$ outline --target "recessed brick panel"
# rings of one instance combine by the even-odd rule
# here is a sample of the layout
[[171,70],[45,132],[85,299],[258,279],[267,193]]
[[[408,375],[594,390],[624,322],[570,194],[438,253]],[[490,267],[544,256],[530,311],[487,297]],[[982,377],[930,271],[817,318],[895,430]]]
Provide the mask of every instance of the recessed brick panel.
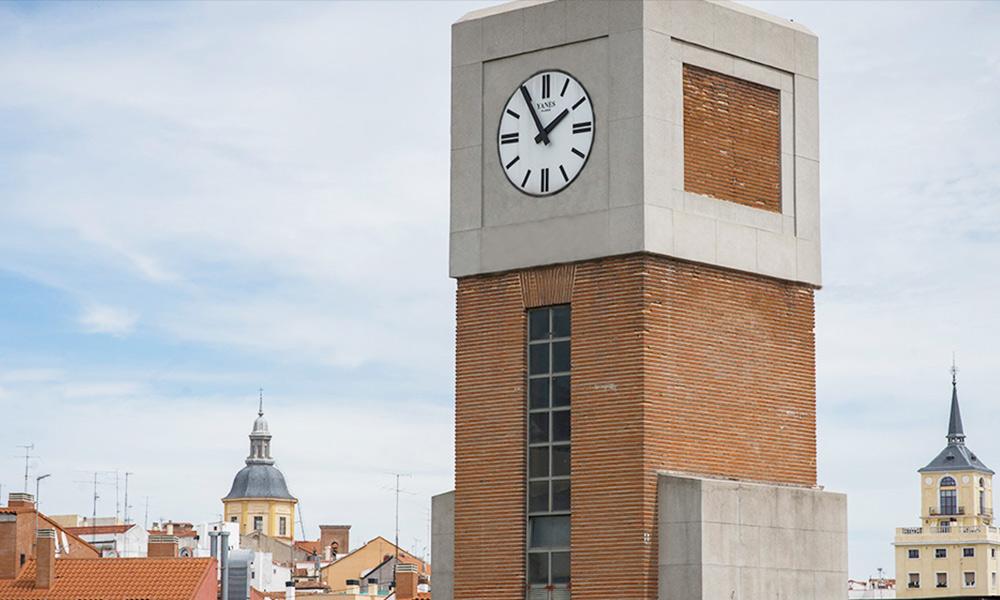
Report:
[[[572,595],[574,600],[618,598],[653,600],[657,597],[656,471],[666,470],[806,486],[815,486],[815,366],[813,289],[809,286],[648,254],[638,254],[576,263],[571,292],[573,353],[572,360]],[[533,297],[520,288],[539,274],[524,271],[459,279],[457,296],[456,417],[455,600],[523,600],[525,540],[525,301]]]
[[776,212],[781,212],[780,90],[690,65],[683,66],[684,172],[684,186],[686,191]]

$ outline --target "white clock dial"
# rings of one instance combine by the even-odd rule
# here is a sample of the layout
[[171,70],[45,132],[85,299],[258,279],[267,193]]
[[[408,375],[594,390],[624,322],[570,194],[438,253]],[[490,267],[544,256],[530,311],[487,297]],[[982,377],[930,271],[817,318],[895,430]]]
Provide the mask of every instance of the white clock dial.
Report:
[[550,70],[538,73],[529,78],[514,90],[503,110],[498,127],[497,140],[500,165],[508,180],[519,190],[529,195],[545,196],[557,193],[571,184],[583,169],[590,154],[594,139],[595,121],[591,99],[582,84],[569,74],[561,71]]

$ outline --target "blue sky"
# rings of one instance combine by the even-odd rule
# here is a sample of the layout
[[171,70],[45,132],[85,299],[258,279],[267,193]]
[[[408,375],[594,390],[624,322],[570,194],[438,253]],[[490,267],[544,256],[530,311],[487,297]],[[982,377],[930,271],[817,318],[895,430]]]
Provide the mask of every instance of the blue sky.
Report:
[[[300,499],[307,536],[322,522],[353,522],[356,540],[392,533],[391,471],[405,472],[401,540],[419,554],[427,544],[428,497],[452,486],[453,283],[447,278],[449,24],[479,3],[113,4],[0,4],[0,288],[0,409],[4,415],[0,475],[4,493],[22,484],[16,444],[36,443],[32,471],[54,473],[44,484],[43,508],[50,513],[90,513],[92,471],[132,471],[131,502],[140,518],[148,495],[150,519],[212,519],[243,459],[261,385],[278,461]],[[1000,465],[997,404],[1000,274],[1000,8],[990,3],[833,3],[749,2],[810,27],[820,35],[824,289],[817,294],[820,482],[850,496],[851,574],[860,577],[891,565],[891,528],[917,523],[916,471],[944,444],[951,354],[957,351],[968,442],[990,466]],[[99,513],[114,512],[114,485],[100,487]]]

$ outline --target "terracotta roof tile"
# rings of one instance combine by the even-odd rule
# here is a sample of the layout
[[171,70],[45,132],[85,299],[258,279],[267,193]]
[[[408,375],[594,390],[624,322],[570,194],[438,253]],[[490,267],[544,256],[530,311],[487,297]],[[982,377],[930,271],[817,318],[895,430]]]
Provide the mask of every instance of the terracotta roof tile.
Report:
[[95,534],[99,535],[106,534],[116,534],[123,533],[131,529],[135,524],[121,525],[82,526],[76,527],[69,527],[63,528],[65,532],[81,535]]
[[16,579],[0,580],[0,600],[130,600],[138,598],[150,600],[191,600],[207,579],[215,577],[215,558],[102,558],[98,559],[61,559],[55,561],[55,581],[50,589],[35,589],[36,564],[34,560],[29,561]]

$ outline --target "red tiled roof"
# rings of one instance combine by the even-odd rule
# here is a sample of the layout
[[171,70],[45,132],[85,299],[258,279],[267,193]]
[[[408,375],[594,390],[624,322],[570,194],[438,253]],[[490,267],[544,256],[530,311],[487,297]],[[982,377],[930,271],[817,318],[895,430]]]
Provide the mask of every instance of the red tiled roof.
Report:
[[[78,542],[93,551],[96,557],[100,555],[99,551],[93,546],[69,530],[74,528],[66,528],[62,527],[43,513],[38,512],[38,517],[54,529],[64,532]],[[14,507],[4,506],[0,508],[0,514],[16,514],[24,512],[35,512],[34,507]]]
[[304,540],[294,542],[296,547],[308,553],[314,553],[319,554],[321,550],[320,549],[320,543],[318,540],[310,541]]
[[156,530],[152,529],[147,531],[151,535],[172,535],[179,538],[194,537],[198,536],[197,530],[190,529],[179,530],[175,529],[174,533],[170,534],[165,530]]
[[136,526],[134,524],[108,525],[90,526],[68,527],[64,528],[65,531],[77,535],[85,535],[92,534],[96,535],[109,534],[118,534],[123,533]]
[[126,600],[141,598],[152,600],[191,600],[210,577],[211,585],[215,584],[215,558],[101,558],[97,559],[64,559],[55,561],[55,581],[50,589],[35,589],[36,564],[34,560],[29,561],[16,579],[0,580],[0,600],[79,600],[83,599]]

